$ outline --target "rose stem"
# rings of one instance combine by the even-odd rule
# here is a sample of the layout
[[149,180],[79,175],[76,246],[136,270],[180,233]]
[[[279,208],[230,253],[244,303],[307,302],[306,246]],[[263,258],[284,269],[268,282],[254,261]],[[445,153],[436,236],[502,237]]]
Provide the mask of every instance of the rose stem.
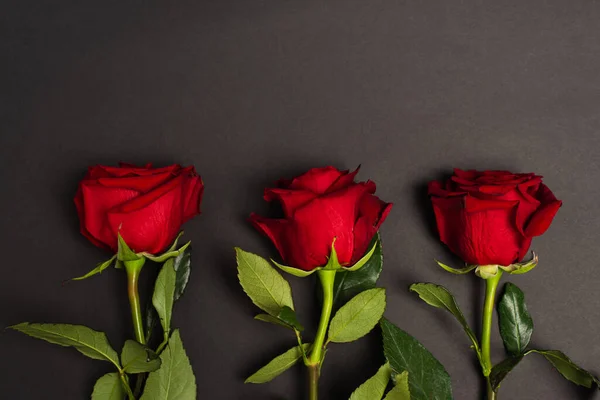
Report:
[[307,360],[307,364],[309,375],[309,400],[318,400],[318,383],[322,360],[322,353],[324,349],[324,342],[331,315],[333,304],[333,288],[336,270],[319,270],[317,272],[323,291],[323,305],[318,329],[313,343],[312,350]]
[[486,292],[483,313],[481,345],[482,352],[483,372],[486,379],[487,387],[487,396],[488,400],[496,400],[496,394],[492,388],[490,382],[489,377],[492,367],[490,351],[490,344],[491,328],[497,288],[502,275],[502,270],[498,269],[497,274],[487,279],[486,280]]
[[[142,320],[140,302],[138,290],[138,282],[141,270],[145,262],[145,258],[141,258],[137,260],[124,261],[125,268],[127,273],[128,289],[128,295],[130,304],[132,319],[136,341],[143,345],[146,344]],[[138,374],[136,381],[135,394],[138,395],[142,388],[144,378],[144,374]]]

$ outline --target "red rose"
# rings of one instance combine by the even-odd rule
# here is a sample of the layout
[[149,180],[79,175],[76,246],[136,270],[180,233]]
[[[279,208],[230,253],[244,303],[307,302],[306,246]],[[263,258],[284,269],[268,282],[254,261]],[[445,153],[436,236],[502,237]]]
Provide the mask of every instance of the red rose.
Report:
[[477,265],[501,265],[506,266],[522,260],[529,248],[533,237],[543,234],[550,225],[562,202],[556,199],[548,187],[542,183],[542,177],[532,173],[516,174],[506,171],[463,171],[456,168],[453,176],[444,183],[437,181],[430,182],[429,187],[441,240],[456,254],[468,264]]
[[203,191],[203,182],[192,167],[183,167],[177,164],[161,168],[152,168],[150,163],[143,168],[121,163],[119,167],[99,166],[90,167],[86,176],[80,183],[75,197],[75,201],[80,221],[81,233],[97,246],[117,251],[117,233],[121,234],[126,243],[136,252],[159,253],[174,241],[182,224],[200,212],[200,203]]
[[290,181],[278,181],[280,188],[267,188],[264,193],[264,199],[268,201],[277,200],[281,203],[285,216],[281,219],[271,219],[252,214],[249,219],[256,227],[272,240],[283,259],[288,265],[308,271],[326,265],[333,241],[336,237],[335,246],[339,262],[343,266],[351,266],[366,253],[369,244],[393,205],[382,201],[372,194],[376,191],[375,183],[371,181],[355,183],[354,178],[357,172],[340,171],[333,167],[311,169],[306,173]]

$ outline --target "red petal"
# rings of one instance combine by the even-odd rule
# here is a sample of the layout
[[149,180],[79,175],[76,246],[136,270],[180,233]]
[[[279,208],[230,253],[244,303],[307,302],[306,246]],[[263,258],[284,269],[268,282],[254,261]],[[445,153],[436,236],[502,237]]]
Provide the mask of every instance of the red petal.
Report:
[[267,201],[279,200],[284,211],[286,217],[291,217],[298,208],[303,206],[314,199],[319,195],[311,191],[303,190],[277,189],[278,188],[266,188],[264,194],[264,199]]
[[135,198],[108,211],[108,221],[111,229],[114,233],[119,232],[129,246],[136,252],[144,251],[153,254],[158,254],[173,242],[184,220],[182,197],[183,193],[182,176],[179,176],[154,190]]
[[106,187],[121,188],[136,190],[143,193],[147,192],[171,179],[173,176],[171,172],[167,171],[159,174],[136,176],[108,178],[99,178],[97,182]]
[[204,189],[204,185],[200,176],[194,176],[186,179],[186,185],[184,186],[183,203],[186,205],[184,211],[184,222],[201,213],[201,203]]
[[138,196],[139,192],[130,189],[114,188],[108,188],[92,182],[82,182],[80,187],[81,189],[81,201],[83,217],[82,222],[89,237],[93,237],[96,241],[102,243],[107,246],[116,251],[117,247],[116,232],[111,230],[106,215],[109,210]]
[[284,262],[290,266],[301,269],[306,271],[310,271],[320,265],[315,264],[310,258],[310,254],[306,245],[298,241],[294,230],[292,222],[282,219],[271,219],[263,217],[253,213],[250,216],[249,220],[257,229],[268,237],[274,244]]
[[308,253],[313,266],[321,266],[325,264],[330,253],[333,239],[336,238],[335,246],[340,264],[346,265],[351,262],[354,245],[353,229],[358,216],[359,201],[367,192],[368,186],[357,184],[318,198],[296,211],[293,218],[294,228],[299,245],[303,247],[303,251]]
[[350,264],[356,263],[359,259],[363,257],[366,252],[371,241],[381,225],[387,217],[393,205],[392,203],[385,203],[375,196],[369,194],[362,197],[359,209],[359,216],[354,228],[354,245],[352,259]]
[[478,207],[479,211],[474,212],[463,209],[460,198],[452,198],[446,199],[432,198],[440,239],[456,254],[469,264],[483,265],[492,264],[509,265],[517,260],[527,241],[518,231],[514,225],[514,209],[503,207],[486,208]]
[[340,171],[331,166],[321,168],[313,168],[304,174],[293,179],[288,188],[291,189],[302,189],[311,191],[318,194],[324,194],[337,179],[343,175],[348,174],[348,171]]
[[558,200],[546,185],[541,184],[537,196],[540,200],[542,204],[540,208],[533,214],[525,229],[525,234],[529,237],[540,236],[548,229],[551,224],[554,217],[562,205],[562,201]]
[[328,193],[345,188],[353,184],[354,180],[360,169],[360,165],[352,172],[347,174],[347,171],[336,180],[327,190]]

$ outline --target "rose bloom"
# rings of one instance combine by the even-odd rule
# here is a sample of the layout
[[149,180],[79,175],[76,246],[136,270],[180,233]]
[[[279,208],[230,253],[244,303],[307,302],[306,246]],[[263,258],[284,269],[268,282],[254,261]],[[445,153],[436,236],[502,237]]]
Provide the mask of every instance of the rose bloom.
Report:
[[175,239],[183,223],[200,213],[200,206],[203,190],[203,182],[195,171],[193,166],[185,167],[176,164],[161,168],[152,168],[151,164],[141,167],[121,163],[119,167],[97,166],[89,167],[86,175],[80,183],[74,200],[79,216],[81,233],[97,246],[116,252],[118,248],[117,241],[117,233],[121,235],[130,248],[136,252],[145,252],[156,254],[166,249]]
[[384,202],[374,195],[376,188],[374,181],[354,182],[358,169],[350,173],[330,166],[323,168],[315,168],[291,180],[282,180],[278,182],[278,188],[266,188],[263,197],[267,201],[280,201],[284,212],[284,218],[278,219],[267,218],[252,214],[250,220],[256,228],[270,238],[275,245],[285,263],[293,267],[308,271],[325,265],[331,253],[332,244],[335,237],[335,249],[341,266],[352,266],[367,252],[369,244],[390,211],[392,204]]
[[452,177],[445,182],[434,181],[429,183],[429,192],[432,201],[441,241],[468,264],[479,265],[501,265],[506,266],[522,260],[530,246],[532,238],[543,234],[549,227],[562,202],[556,198],[547,186],[542,183],[542,177],[531,173],[516,174],[506,171],[464,171],[456,168]]

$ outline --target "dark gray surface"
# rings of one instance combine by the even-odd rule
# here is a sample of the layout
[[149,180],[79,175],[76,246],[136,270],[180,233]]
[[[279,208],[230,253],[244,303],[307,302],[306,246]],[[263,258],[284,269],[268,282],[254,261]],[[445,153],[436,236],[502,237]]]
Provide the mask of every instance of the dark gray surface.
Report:
[[[61,287],[61,280],[84,273],[107,256],[79,235],[72,197],[87,165],[120,161],[195,164],[206,184],[203,215],[186,225],[186,237],[193,240],[195,254],[189,292],[176,306],[175,317],[196,373],[200,399],[302,399],[304,379],[300,368],[266,385],[243,385],[243,378],[271,357],[294,343],[288,332],[251,320],[256,311],[236,282],[233,245],[267,256],[275,250],[244,220],[251,211],[266,212],[269,208],[261,199],[263,187],[281,176],[292,176],[312,166],[363,167],[359,177],[376,180],[380,197],[396,204],[382,230],[386,263],[381,282],[389,290],[387,317],[423,342],[451,373],[455,399],[480,398],[479,372],[461,328],[447,315],[423,304],[406,290],[413,281],[438,282],[451,289],[474,325],[482,294],[477,278],[449,276],[434,265],[433,257],[453,260],[432,233],[430,206],[423,189],[427,181],[452,168],[500,168],[544,174],[546,183],[564,203],[548,233],[533,242],[541,263],[531,274],[509,278],[523,289],[535,323],[534,345],[560,349],[586,368],[600,374],[598,246],[600,235],[600,75],[600,7],[591,1],[434,2],[418,1],[289,1],[138,2],[14,1],[4,2],[0,16],[1,41],[0,139],[2,278],[0,282],[0,327],[26,320],[86,324],[106,332],[117,349],[131,332],[122,271],[111,270],[93,279]],[[89,397],[94,380],[111,366],[9,331],[0,335],[0,396],[4,399],[76,399]],[[322,391],[324,399],[346,399],[353,388],[374,372],[381,361],[378,333],[351,345],[332,345],[323,370]],[[566,382],[538,356],[526,359],[501,387],[501,399],[591,399],[594,394]],[[311,280],[291,279],[302,320],[313,330],[317,317]],[[503,354],[495,333],[495,361]]]

